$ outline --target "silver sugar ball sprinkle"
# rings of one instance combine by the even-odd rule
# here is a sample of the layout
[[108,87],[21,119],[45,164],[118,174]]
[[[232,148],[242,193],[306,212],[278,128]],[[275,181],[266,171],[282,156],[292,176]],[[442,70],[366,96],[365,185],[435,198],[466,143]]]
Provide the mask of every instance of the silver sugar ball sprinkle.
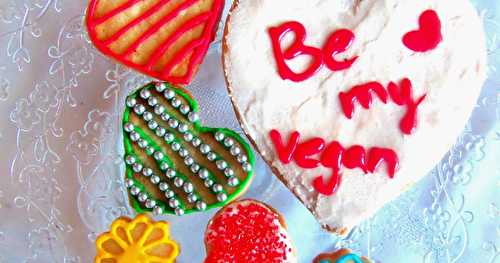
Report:
[[231,168],[226,168],[224,171],[224,173],[226,177],[230,177],[234,175],[234,170]]
[[187,157],[185,156],[189,155],[188,149],[187,151],[185,148],[180,148],[178,152],[181,157]]
[[243,163],[247,161],[248,159],[248,157],[244,154],[240,154],[237,156],[237,160],[239,163]]
[[201,139],[200,139],[196,137],[194,139],[193,137],[192,144],[194,147],[198,147],[202,142]]
[[215,139],[220,142],[220,141],[224,140],[225,136],[222,132],[219,131],[215,133]]
[[174,97],[171,102],[171,104],[174,108],[178,108],[182,103],[181,100],[177,99],[179,98]]
[[188,115],[188,120],[193,123],[199,120],[199,116],[198,114],[194,112],[190,112]]
[[163,92],[166,88],[166,84],[164,83],[159,82],[155,84],[155,87],[158,92]]
[[161,117],[161,114],[165,111],[165,107],[162,105],[159,104],[155,106],[154,111],[156,115],[160,115]]
[[141,171],[143,167],[143,165],[139,163],[134,163],[132,166],[133,171],[137,173],[141,172]]
[[157,136],[162,137],[165,135],[166,131],[166,129],[162,127],[157,127],[155,132]]
[[148,155],[152,155],[155,151],[155,150],[152,146],[148,146],[146,149],[146,154]]
[[137,141],[141,138],[139,134],[140,133],[138,133],[134,131],[132,132],[131,132],[129,136],[130,136],[130,139],[135,142],[136,141]]
[[211,161],[212,161],[216,160],[217,156],[214,152],[210,152],[207,156],[207,159]]
[[181,216],[184,215],[185,212],[182,208],[178,207],[176,208],[175,209],[175,213],[177,216]]
[[184,139],[188,142],[192,141],[193,137],[194,136],[190,133],[188,132],[184,134]]
[[200,165],[199,165],[195,163],[194,162],[191,166],[191,168],[190,168],[193,173],[197,173],[200,169]]
[[230,150],[231,155],[236,156],[241,153],[241,148],[235,145],[233,145]]
[[183,123],[179,125],[178,128],[178,129],[180,133],[184,133],[188,131],[189,129],[188,125]]
[[147,111],[146,110],[143,114],[143,116],[142,116],[145,121],[151,121],[153,118],[153,114],[151,112]]
[[140,189],[136,186],[132,186],[130,189],[130,192],[132,196],[136,196],[140,193]]
[[135,130],[133,129],[135,128],[133,124],[131,123],[126,123],[124,126],[124,130],[129,133]]
[[153,209],[153,213],[155,216],[159,216],[160,215],[163,213],[163,209],[159,206],[155,206]]
[[129,108],[130,106],[130,108],[135,106],[137,102],[138,101],[134,98],[131,97],[127,98],[126,103],[126,104]]
[[230,146],[234,145],[234,139],[228,137],[228,139],[227,137],[224,141],[224,145],[227,147],[232,147]]
[[184,104],[180,106],[180,111],[182,114],[186,114],[190,111],[190,107],[187,105]]
[[160,165],[160,170],[162,171],[166,171],[169,167],[168,163],[164,162],[163,161]]
[[246,162],[242,164],[242,167],[245,172],[250,172],[252,170],[252,166],[247,162]]
[[158,186],[160,190],[161,191],[165,192],[166,191],[170,188],[168,184],[164,182],[159,183],[159,186]]
[[143,139],[139,139],[138,142],[138,146],[143,149],[147,147],[148,145],[148,141]]
[[166,175],[168,178],[174,178],[176,175],[176,171],[173,169],[169,168],[168,170],[167,168]]
[[188,202],[191,203],[195,203],[198,199],[198,197],[193,193],[192,193],[188,195],[187,198]]
[[227,200],[227,195],[224,193],[221,193],[217,194],[217,199],[219,202],[223,202]]
[[198,174],[199,178],[204,179],[205,179],[209,177],[209,171],[206,169],[204,168],[200,170]]
[[174,191],[170,190],[166,190],[168,191],[165,191],[165,196],[166,198],[170,198],[174,197],[175,194]]
[[226,161],[222,160],[217,160],[216,163],[217,168],[220,170],[225,170],[223,169],[227,168],[228,165]]
[[194,162],[194,159],[192,157],[188,156],[186,158],[185,156],[184,162],[187,166],[191,166]]
[[134,186],[134,181],[131,179],[127,178],[125,181],[125,184],[127,188],[132,188],[130,187]]
[[148,127],[152,130],[156,129],[159,125],[158,124],[155,120],[152,120],[148,122]]
[[171,119],[168,121],[168,125],[172,128],[174,128],[174,129],[178,127],[179,123],[176,119]]
[[178,177],[177,176],[174,180],[174,184],[176,187],[180,187],[184,184],[184,180],[182,178]]
[[145,88],[141,90],[140,93],[140,97],[144,99],[148,99],[151,95],[151,92],[147,89]]
[[175,208],[179,206],[180,205],[178,200],[174,198],[170,198],[172,199],[169,199],[169,205],[171,208]]
[[153,170],[152,169],[148,167],[144,167],[142,171],[142,174],[147,177],[151,176],[153,174]]
[[160,177],[156,175],[152,175],[154,176],[151,176],[150,181],[154,184],[158,184],[160,181]]
[[131,165],[135,163],[136,162],[136,158],[134,156],[130,155],[128,155],[125,159],[126,164]]
[[173,98],[174,98],[175,94],[175,92],[174,91],[170,89],[166,89],[164,92],[164,97],[169,100]]
[[171,117],[169,114],[164,112],[164,113],[160,115],[162,116],[160,116],[163,121],[168,121]]
[[218,184],[214,184],[212,188],[213,192],[218,193],[222,191],[223,189],[222,185]]
[[183,188],[184,192],[188,193],[192,193],[194,189],[193,184],[189,182],[186,182],[183,186]]
[[171,133],[166,133],[164,137],[164,138],[167,143],[171,143],[174,139],[175,138],[173,134]]
[[152,208],[156,206],[156,201],[152,200],[153,199],[150,199],[146,200],[145,204],[146,208],[152,209]]
[[200,150],[202,154],[207,154],[211,151],[211,147],[210,146],[206,144],[203,144],[200,146]]
[[207,178],[204,182],[204,185],[207,187],[211,187],[214,183],[214,181],[210,179]]
[[144,105],[140,104],[136,104],[134,107],[134,112],[139,115],[142,115],[144,113],[146,109]]
[[148,198],[148,195],[145,193],[140,193],[138,196],[138,200],[141,202],[145,202]]
[[157,105],[158,103],[158,99],[155,97],[150,97],[148,100],[148,104],[153,107]]
[[202,201],[198,201],[196,204],[196,207],[197,209],[202,211],[206,209],[207,208],[207,204],[206,203]]
[[181,147],[181,145],[179,143],[175,142],[171,145],[172,150],[177,151],[179,151]]
[[156,151],[153,156],[155,160],[159,161],[163,159],[164,158],[164,154],[162,152],[158,151]]
[[234,187],[238,186],[239,182],[239,179],[235,177],[230,177],[228,180],[228,185],[232,187]]

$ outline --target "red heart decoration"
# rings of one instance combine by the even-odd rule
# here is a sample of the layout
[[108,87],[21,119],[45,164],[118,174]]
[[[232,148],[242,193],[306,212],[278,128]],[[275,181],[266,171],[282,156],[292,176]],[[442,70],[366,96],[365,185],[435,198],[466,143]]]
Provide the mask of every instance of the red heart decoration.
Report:
[[408,32],[403,38],[403,42],[405,46],[414,51],[419,52],[426,52],[431,50],[437,47],[442,40],[441,27],[441,22],[437,14],[434,10],[426,10],[420,15],[419,22],[419,29],[414,31]]
[[179,1],[161,0],[157,1],[147,0],[119,0],[115,1],[103,0],[91,0],[87,11],[86,24],[91,41],[101,52],[125,65],[152,77],[174,84],[186,85],[190,83],[195,73],[206,54],[210,43],[214,38],[224,5],[224,0],[183,0]]

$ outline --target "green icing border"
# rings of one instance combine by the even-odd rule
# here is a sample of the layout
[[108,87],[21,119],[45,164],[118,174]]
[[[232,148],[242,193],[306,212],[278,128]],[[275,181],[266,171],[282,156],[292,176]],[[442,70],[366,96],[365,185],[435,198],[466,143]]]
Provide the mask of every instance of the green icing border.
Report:
[[[198,133],[212,133],[213,136],[216,132],[221,132],[225,135],[235,139],[244,149],[248,158],[248,162],[252,168],[247,174],[246,178],[240,182],[237,189],[233,194],[229,195],[226,201],[212,204],[207,204],[207,209],[202,211],[195,209],[185,210],[185,214],[189,214],[197,212],[203,212],[215,208],[222,207],[232,201],[246,189],[253,178],[255,165],[255,156],[249,144],[236,132],[227,128],[219,128],[203,127],[199,119],[192,124]],[[123,159],[129,155],[137,156],[133,150],[131,141],[123,129],[124,125],[129,122],[131,108],[126,106],[122,122],[122,132],[125,152]],[[162,82],[170,89],[187,101],[190,107],[192,112],[198,113],[199,107],[197,102],[187,93],[181,88],[172,85],[168,83]],[[150,196],[152,195],[146,190],[145,186],[133,178],[134,173],[130,165],[126,164],[126,178],[134,180],[134,185]],[[131,196],[127,189],[128,195],[134,209],[137,213],[152,212],[152,209],[145,208],[141,207],[140,203],[136,196]],[[161,207],[164,214],[175,214],[174,210],[167,204],[162,201],[155,199],[157,205]],[[144,88],[155,89],[155,82],[151,82],[138,89],[126,98],[136,98],[139,92]],[[134,129],[140,134],[142,138],[148,141],[148,143],[156,149],[159,146],[139,128]],[[164,161],[173,167],[173,163],[165,154]],[[185,209],[184,202],[180,200],[181,208]],[[189,177],[179,173],[180,177],[184,179]]]

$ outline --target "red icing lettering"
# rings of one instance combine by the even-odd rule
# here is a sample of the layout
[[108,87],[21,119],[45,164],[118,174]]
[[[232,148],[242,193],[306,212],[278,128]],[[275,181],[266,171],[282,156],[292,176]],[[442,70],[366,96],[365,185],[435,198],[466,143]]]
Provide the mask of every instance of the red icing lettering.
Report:
[[[323,64],[323,60],[321,50],[317,48],[304,45],[304,42],[306,38],[306,31],[303,25],[298,22],[293,21],[291,22],[287,22],[277,27],[273,27],[269,29],[269,34],[271,39],[273,51],[277,65],[279,73],[282,79],[288,79],[297,82],[303,81],[309,78],[319,70]],[[307,55],[311,57],[312,61],[308,68],[303,73],[294,73],[287,64],[285,60],[290,60],[300,55]],[[282,50],[281,43],[282,38],[289,32],[293,32],[295,35],[294,41],[290,47],[283,52]]]
[[436,48],[442,40],[441,26],[441,22],[437,13],[433,10],[426,10],[420,15],[419,22],[419,29],[414,31],[409,32],[403,36],[403,41],[404,45],[408,48],[416,52],[426,52]]
[[317,177],[313,180],[313,186],[315,190],[321,194],[326,195],[331,195],[336,192],[341,182],[341,177],[339,173],[335,171],[334,171],[331,176],[328,182],[326,184],[324,181],[324,177],[321,175]]
[[376,147],[371,149],[370,149],[368,162],[367,169],[370,173],[374,173],[378,166],[384,161],[386,162],[386,166],[387,172],[390,178],[394,178],[395,172],[398,168],[399,159],[395,152],[392,150],[381,148]]
[[[321,138],[313,138],[302,143],[298,143],[300,136],[298,132],[293,132],[287,146],[283,146],[280,133],[276,130],[271,130],[270,135],[281,162],[285,164],[290,163],[292,155],[297,166],[307,169],[312,169],[317,168],[320,164],[325,167],[332,169],[332,175],[326,182],[324,176],[320,175],[314,179],[312,184],[314,189],[318,192],[325,195],[331,195],[337,190],[341,182],[341,176],[340,171],[342,166],[351,169],[359,168],[365,173],[373,173],[384,161],[389,178],[393,178],[397,169],[399,169],[399,160],[395,151],[390,149],[377,147],[372,148],[367,151],[363,146],[356,145],[346,149],[338,142],[334,141],[330,143],[325,147],[325,141]],[[309,157],[321,152],[321,156],[319,161]]]
[[409,135],[413,133],[417,125],[417,114],[418,106],[422,103],[426,96],[427,95],[423,95],[416,100],[413,99],[412,82],[406,78],[401,81],[399,86],[391,82],[388,86],[389,95],[394,102],[398,105],[402,106],[406,106],[406,112],[404,116],[401,120],[399,126],[401,131],[405,134]]
[[298,132],[294,132],[291,134],[289,139],[286,145],[283,144],[283,141],[280,133],[276,130],[272,130],[270,133],[270,136],[273,143],[278,154],[279,159],[282,163],[287,164],[291,162],[292,156],[294,153],[300,138],[300,134]]
[[370,82],[365,84],[353,87],[350,91],[346,92],[341,92],[339,95],[340,102],[344,113],[347,118],[351,119],[354,112],[354,104],[356,101],[360,103],[363,108],[369,109],[372,103],[372,91],[385,103],[387,102],[387,92],[381,84],[377,82]]
[[342,61],[335,60],[335,55],[336,55],[345,51],[349,48],[354,40],[355,36],[353,32],[349,30],[345,29],[341,29],[332,33],[323,49],[323,54],[324,62],[329,69],[333,71],[339,71],[350,68],[353,63],[357,60],[358,56]]
[[339,95],[340,104],[345,116],[349,119],[353,118],[354,108],[354,103],[357,102],[365,109],[369,109],[373,101],[372,92],[376,94],[379,99],[384,103],[387,103],[388,94],[392,101],[397,105],[406,107],[406,112],[399,125],[401,131],[405,134],[409,135],[413,133],[417,125],[417,114],[418,106],[422,103],[426,96],[426,95],[420,96],[416,101],[413,99],[412,82],[406,78],[401,81],[400,86],[392,82],[387,85],[387,91],[379,82],[371,82],[353,87],[352,89],[346,92],[341,92]]
[[304,168],[314,168],[318,167],[320,161],[313,159],[309,158],[309,157],[319,153],[324,149],[325,143],[323,139],[319,138],[314,138],[299,144],[296,148],[295,152],[293,156],[296,163],[299,167]]

